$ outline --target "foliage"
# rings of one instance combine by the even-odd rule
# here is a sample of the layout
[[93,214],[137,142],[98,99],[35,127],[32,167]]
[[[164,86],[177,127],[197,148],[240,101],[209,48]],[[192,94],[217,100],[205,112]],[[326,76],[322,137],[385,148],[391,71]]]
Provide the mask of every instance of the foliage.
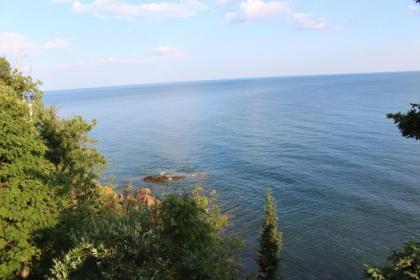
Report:
[[40,82],[33,81],[31,77],[23,76],[17,69],[13,68],[10,64],[4,57],[0,57],[0,81],[5,85],[11,88],[15,96],[21,98],[22,93],[26,92],[31,91],[39,92],[38,87],[40,84]]
[[[406,242],[401,250],[393,253],[388,259],[390,263],[386,266],[382,267],[376,267],[366,266],[365,270],[365,274],[368,279],[377,280],[390,280],[399,279],[404,280],[413,279],[420,280],[420,243],[413,241],[409,242]],[[387,114],[387,118],[395,120],[393,121],[398,127],[404,137],[409,138],[413,138],[416,140],[420,140],[420,104],[411,104],[412,108],[407,113],[403,113]],[[420,4],[420,0],[416,0],[416,3]]]
[[0,279],[12,279],[17,277],[39,279],[48,274],[51,279],[121,279],[191,279],[234,279],[238,277],[234,252],[241,245],[238,239],[224,236],[223,231],[228,221],[215,202],[215,192],[207,198],[200,187],[190,194],[178,195],[168,195],[162,202],[152,206],[141,206],[131,191],[119,196],[112,190],[112,184],[102,186],[98,181],[106,163],[105,159],[94,146],[94,141],[88,135],[96,122],[89,123],[78,116],[68,119],[58,117],[55,108],[46,108],[42,102],[42,94],[38,87],[40,83],[12,68],[4,58],[0,59]]
[[393,114],[387,114],[387,118],[393,119],[395,124],[397,125],[401,132],[404,137],[409,138],[413,138],[420,141],[420,104],[411,104],[412,108],[406,113],[401,113],[401,112]]
[[[0,214],[0,279],[11,278],[23,266],[30,263],[32,258],[40,253],[40,248],[33,243],[38,230],[55,225],[57,217],[57,212],[54,191],[48,184],[50,177],[53,172],[53,165],[43,158],[47,148],[40,139],[34,125],[29,116],[28,106],[18,96],[14,88],[4,85],[8,83],[0,82]],[[4,77],[4,69],[0,67]]]
[[93,257],[97,259],[101,259],[109,255],[109,252],[101,246],[95,248],[92,244],[85,242],[81,242],[76,247],[72,249],[60,259],[54,259],[54,264],[51,270],[51,276],[47,278],[50,280],[66,280],[70,279],[71,272],[78,269],[78,267],[84,263],[89,256]]
[[42,110],[42,92],[38,89],[42,82],[35,81],[29,76],[25,76],[17,69],[13,68],[10,64],[4,57],[0,57],[0,84],[4,85],[8,87],[12,90],[14,96],[20,99],[23,99],[23,95],[26,94],[31,97],[34,114],[35,119],[38,115],[39,111]]
[[278,220],[276,204],[272,194],[272,189],[273,188],[269,187],[266,200],[265,214],[264,219],[262,231],[259,241],[260,241],[260,245],[258,261],[260,269],[260,272],[258,276],[259,279],[278,279],[278,273],[280,256],[280,252],[282,241],[282,233],[278,229]]
[[70,245],[68,233],[77,230],[87,216],[103,211],[103,203],[112,203],[109,196],[102,194],[96,182],[105,165],[105,159],[93,145],[94,141],[87,135],[96,123],[88,123],[80,117],[65,119],[58,117],[54,108],[45,108],[42,102],[42,94],[39,88],[40,82],[33,81],[31,77],[22,75],[17,69],[12,68],[5,58],[0,58],[0,200],[2,204],[0,208],[0,278],[11,277],[17,271],[22,269],[22,264],[29,265],[40,256],[43,262],[37,262],[38,268],[43,264],[51,262],[51,258]]
[[389,264],[383,267],[374,267],[366,266],[365,272],[367,279],[378,280],[416,280],[420,279],[420,243],[413,241],[409,241],[411,242],[406,242],[401,250],[393,253],[390,257],[388,257]]
[[208,200],[198,194],[201,190],[197,190],[193,195],[184,195],[182,196],[170,195],[161,203],[160,207],[162,223],[162,241],[165,250],[164,253],[171,264],[175,278],[179,279],[183,275],[190,275],[194,279],[230,279],[235,278],[235,271],[233,267],[234,260],[232,258],[230,245],[227,240],[221,238],[220,231],[225,222],[225,217],[222,217],[217,210],[207,208],[208,204]]
[[204,196],[197,190],[194,194],[184,195],[168,195],[161,203],[151,207],[129,208],[126,214],[113,216],[96,216],[83,226],[86,230],[73,234],[75,247],[80,243],[86,242],[96,247],[103,246],[110,254],[103,258],[94,258],[90,261],[78,266],[78,269],[72,272],[71,279],[85,279],[88,272],[93,279],[119,279],[123,274],[125,279],[234,279],[238,278],[237,272],[234,266],[235,260],[232,255],[233,251],[238,247],[238,242],[222,236],[220,232],[222,222],[215,221],[222,217],[217,210],[212,210]]
[[[71,205],[65,208],[66,204],[61,204],[61,209],[59,223],[53,228],[47,229],[44,235],[46,237],[39,241],[44,248],[40,261],[36,263],[34,279],[40,278],[49,273],[47,269],[53,265],[53,260],[61,257],[63,252],[66,252],[77,246],[81,240],[75,241],[74,235],[79,234],[89,228],[92,228],[94,221],[106,218],[115,218],[123,216],[123,206],[117,194],[113,191],[111,186],[103,186],[97,183],[96,187],[98,195],[90,198],[90,201],[86,201],[85,204],[95,205],[95,209],[83,208],[79,205]],[[101,244],[95,244],[99,246]],[[86,266],[84,264],[82,268]]]
[[97,196],[96,180],[100,177],[100,173],[106,166],[106,160],[93,145],[96,142],[87,135],[95,127],[95,122],[88,123],[79,116],[74,117],[70,119],[63,119],[58,117],[54,108],[48,108],[43,111],[38,124],[38,127],[42,138],[48,147],[46,158],[52,162],[56,167],[57,171],[55,183],[62,188],[62,194],[69,195],[72,201],[82,204],[90,199],[88,197]]
[[[90,226],[86,227],[86,231],[76,234],[75,239],[76,243],[80,240],[87,240],[93,244],[103,244],[112,254],[106,258],[101,260],[101,264],[100,271],[95,261],[82,267],[78,274],[84,276],[87,271],[97,271],[96,279],[104,278],[107,279],[117,279],[124,274],[126,279],[151,279],[159,273],[166,271],[164,261],[158,256],[159,249],[158,226],[153,218],[156,214],[156,209],[150,209],[146,207],[133,210],[126,214],[119,217],[96,217],[92,219]],[[77,275],[71,279],[78,279]]]

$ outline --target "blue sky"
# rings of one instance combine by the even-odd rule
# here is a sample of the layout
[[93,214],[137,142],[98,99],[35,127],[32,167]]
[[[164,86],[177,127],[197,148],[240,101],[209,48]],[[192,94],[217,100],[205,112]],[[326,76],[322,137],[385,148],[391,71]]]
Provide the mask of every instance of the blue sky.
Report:
[[0,2],[0,55],[6,55],[14,65],[44,82],[44,89],[56,89],[195,80],[274,76],[420,70],[420,10],[412,0],[357,0],[349,1],[327,0],[162,0],[16,0]]

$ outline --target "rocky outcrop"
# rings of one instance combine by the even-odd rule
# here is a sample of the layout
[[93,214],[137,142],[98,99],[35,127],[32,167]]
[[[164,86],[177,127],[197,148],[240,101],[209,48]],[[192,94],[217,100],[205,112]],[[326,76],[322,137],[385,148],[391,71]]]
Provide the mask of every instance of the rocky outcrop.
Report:
[[158,203],[160,201],[153,196],[151,191],[149,188],[145,188],[133,190],[133,185],[129,184],[123,193],[116,193],[112,187],[102,185],[98,182],[94,182],[99,192],[99,198],[103,206],[109,209],[119,208],[122,206],[132,205],[135,207],[146,205],[144,206],[152,206]]
[[155,197],[152,196],[152,193],[150,189],[148,188],[142,188],[144,189],[139,189],[135,192],[135,196],[134,197],[136,201],[142,204],[149,206],[155,205],[158,201]]

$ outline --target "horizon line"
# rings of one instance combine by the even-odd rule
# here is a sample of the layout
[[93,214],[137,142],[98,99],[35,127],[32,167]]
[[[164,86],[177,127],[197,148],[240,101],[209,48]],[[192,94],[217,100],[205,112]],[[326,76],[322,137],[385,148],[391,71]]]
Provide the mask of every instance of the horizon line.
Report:
[[88,87],[64,88],[55,89],[41,90],[45,93],[51,92],[72,91],[92,90],[97,89],[120,88],[126,87],[153,86],[165,85],[184,84],[206,82],[232,81],[247,80],[269,79],[282,78],[316,77],[335,76],[358,75],[390,74],[405,73],[420,73],[420,70],[399,70],[395,71],[361,72],[348,72],[336,73],[314,74],[291,75],[269,76],[253,76],[233,78],[217,78],[207,79],[187,80],[183,80],[163,82],[151,82],[127,84],[109,85],[104,85]]

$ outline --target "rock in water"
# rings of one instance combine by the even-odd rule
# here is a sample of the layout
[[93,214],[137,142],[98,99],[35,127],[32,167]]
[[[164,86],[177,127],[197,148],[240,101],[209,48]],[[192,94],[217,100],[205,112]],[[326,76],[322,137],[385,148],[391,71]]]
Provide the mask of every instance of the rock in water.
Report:
[[147,183],[165,183],[167,182],[180,180],[185,178],[186,177],[181,175],[179,176],[171,176],[164,173],[162,173],[158,175],[150,175],[144,178],[143,181]]

